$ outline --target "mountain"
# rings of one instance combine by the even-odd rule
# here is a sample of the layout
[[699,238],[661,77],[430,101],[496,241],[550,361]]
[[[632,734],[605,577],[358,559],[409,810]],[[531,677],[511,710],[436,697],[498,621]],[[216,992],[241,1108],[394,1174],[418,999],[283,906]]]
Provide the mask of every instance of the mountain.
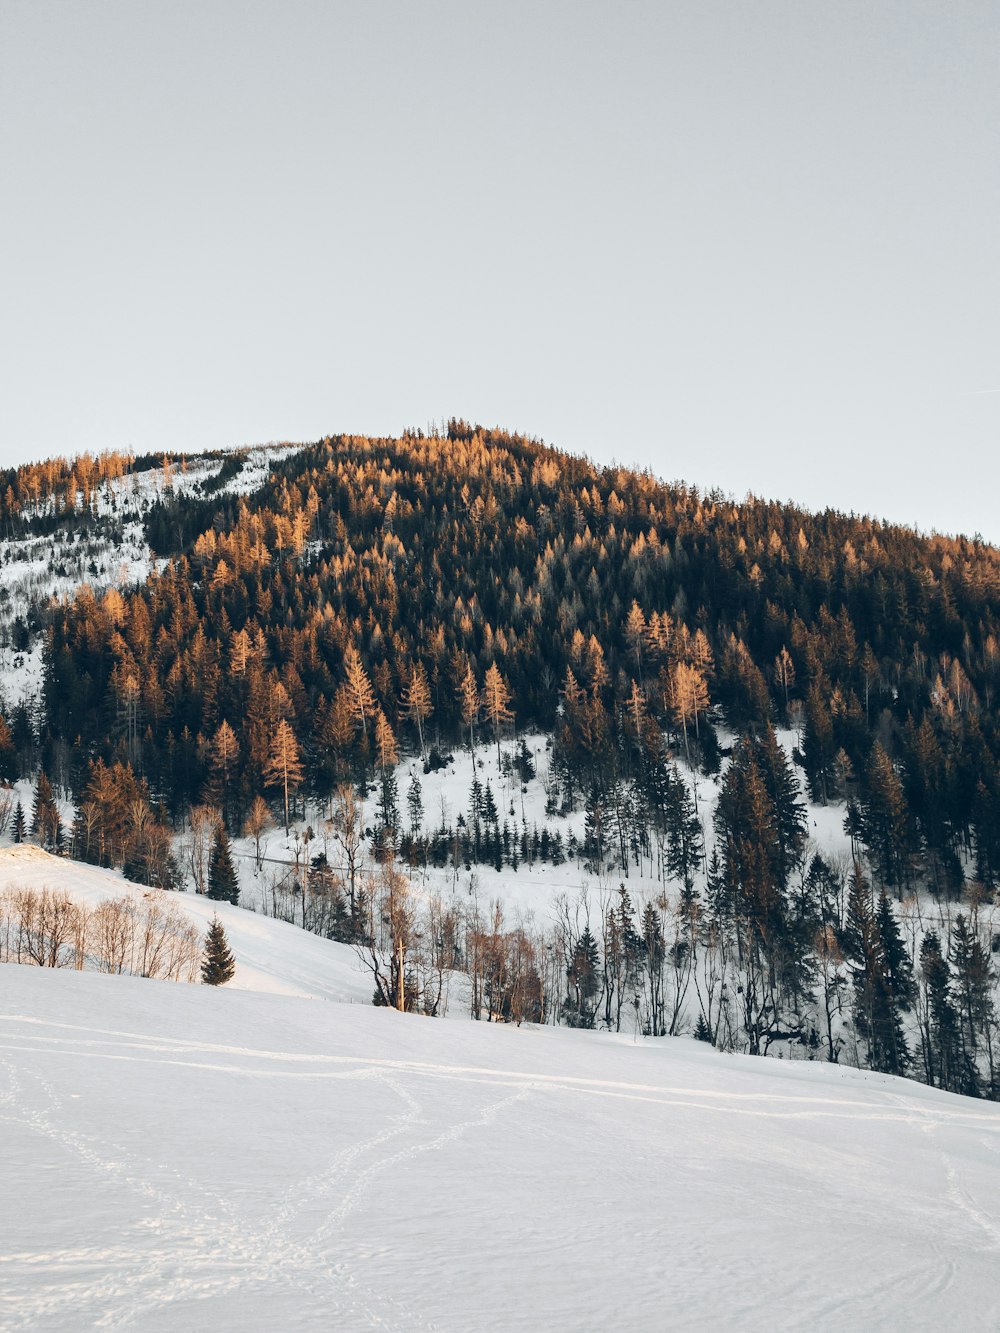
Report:
[[850,1062],[975,1096],[997,1096],[994,895],[1000,861],[1000,741],[994,701],[1000,662],[1000,552],[978,541],[922,535],[872,519],[707,493],[562,453],[530,439],[453,420],[442,436],[354,437],[201,457],[65,459],[15,470],[0,485],[6,630],[0,776],[15,784],[0,823],[10,837],[20,799],[26,833],[38,843],[162,888],[210,888],[213,857],[235,857],[227,896],[366,951],[372,990],[382,1005],[444,1013],[445,977],[464,976],[468,1011],[492,1019],[695,1035],[725,1050]]

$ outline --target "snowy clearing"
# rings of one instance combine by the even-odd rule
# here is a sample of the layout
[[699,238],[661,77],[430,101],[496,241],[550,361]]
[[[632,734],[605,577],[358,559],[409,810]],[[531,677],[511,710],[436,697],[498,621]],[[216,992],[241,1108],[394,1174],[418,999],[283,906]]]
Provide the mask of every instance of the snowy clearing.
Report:
[[[368,1007],[73,972],[0,967],[3,1121],[9,1207],[0,1220],[0,1323],[5,1328],[571,1329],[700,1328],[996,1328],[1000,1313],[996,1266],[1000,1236],[1000,1107],[953,1097],[910,1082],[820,1064],[724,1057],[688,1039],[639,1041],[603,1034],[437,1022]],[[318,942],[293,932],[303,951]]]

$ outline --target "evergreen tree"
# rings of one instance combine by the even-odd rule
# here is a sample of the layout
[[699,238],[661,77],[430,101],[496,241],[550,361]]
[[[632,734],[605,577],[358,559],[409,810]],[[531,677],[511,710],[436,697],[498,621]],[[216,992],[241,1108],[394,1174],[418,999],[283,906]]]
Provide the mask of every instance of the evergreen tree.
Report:
[[32,835],[45,850],[55,851],[60,848],[62,837],[61,820],[49,780],[44,771],[40,771],[34,794],[30,830]]
[[932,928],[923,937],[920,952],[920,966],[924,999],[921,1021],[926,1076],[929,1083],[947,1090],[976,1094],[976,1081],[968,1062],[963,1061],[958,1016],[952,999],[950,967],[942,953],[940,937]]
[[869,1062],[872,1068],[888,1073],[904,1074],[909,1062],[909,1053],[902,1028],[901,1011],[908,1004],[909,979],[894,921],[890,927],[885,918],[891,911],[887,899],[881,894],[878,912],[873,905],[870,886],[856,862],[849,885],[847,919],[843,939],[843,952],[850,966],[854,990],[854,1013],[856,1029],[868,1045]]
[[598,945],[588,925],[574,946],[567,972],[569,992],[564,1010],[566,1020],[571,1026],[589,1028],[594,1026],[596,1004],[601,988],[601,971]]
[[993,993],[995,977],[991,959],[964,914],[958,913],[953,927],[950,960],[954,977],[953,992],[960,1019],[964,1052],[968,1052],[968,1058],[974,1060],[979,1048],[984,1044],[989,1052],[991,1032],[995,1016]]
[[235,905],[239,905],[239,881],[232,859],[230,843],[224,827],[220,825],[215,831],[209,865],[207,897],[216,901],[224,901]]
[[201,972],[203,984],[215,986],[222,985],[231,980],[235,973],[235,960],[231,951],[221,922],[216,916],[210,924],[206,933]]
[[23,807],[19,799],[16,805],[13,826],[13,839],[15,844],[19,844],[24,842],[26,835],[26,822]]
[[881,743],[875,741],[865,772],[865,779],[860,806],[860,835],[880,883],[890,886],[901,886],[909,882],[910,869],[909,860],[912,844],[909,813],[902,783]]
[[8,784],[14,782],[18,776],[18,767],[17,750],[9,727],[5,719],[0,715],[0,783]]

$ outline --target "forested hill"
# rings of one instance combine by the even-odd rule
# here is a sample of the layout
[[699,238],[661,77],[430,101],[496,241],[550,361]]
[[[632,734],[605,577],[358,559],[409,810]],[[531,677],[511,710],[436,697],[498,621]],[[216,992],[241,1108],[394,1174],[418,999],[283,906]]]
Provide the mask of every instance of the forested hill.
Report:
[[96,598],[86,590],[49,610],[40,763],[79,791],[94,760],[127,762],[174,821],[221,780],[229,819],[238,821],[256,793],[269,792],[274,734],[284,720],[302,770],[299,793],[324,797],[337,782],[426,739],[453,745],[480,721],[554,730],[569,800],[598,792],[656,759],[663,734],[695,762],[717,766],[717,724],[741,734],[784,719],[801,730],[801,761],[814,800],[850,800],[877,845],[876,860],[888,885],[925,877],[955,893],[969,874],[993,884],[1000,869],[1000,739],[993,706],[1000,670],[1000,552],[978,541],[923,535],[873,520],[749,499],[740,503],[621,468],[603,468],[522,437],[451,422],[445,437],[330,438],[285,458],[261,487],[245,497],[165,493],[144,519],[151,547],[168,561],[139,588]]

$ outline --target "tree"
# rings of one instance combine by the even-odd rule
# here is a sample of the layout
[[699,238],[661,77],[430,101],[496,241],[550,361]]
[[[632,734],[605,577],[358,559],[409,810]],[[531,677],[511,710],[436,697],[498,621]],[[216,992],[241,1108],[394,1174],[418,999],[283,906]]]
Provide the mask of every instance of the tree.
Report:
[[220,823],[215,832],[209,866],[207,895],[211,900],[228,902],[235,906],[239,904],[239,881],[232,858],[230,843],[224,828]]
[[42,770],[38,777],[33,800],[31,826],[31,836],[36,839],[43,848],[50,851],[56,851],[61,843],[62,833],[61,820],[48,777]]
[[502,727],[513,719],[513,713],[509,707],[510,695],[508,687],[495,662],[487,670],[484,683],[483,702],[486,714],[492,726],[497,745],[498,763],[500,758],[500,735]]
[[210,764],[213,776],[213,786],[217,788],[222,810],[223,819],[228,828],[230,817],[230,786],[239,753],[239,746],[235,733],[227,720],[224,719],[219,726],[212,741]]
[[201,975],[203,984],[215,986],[222,985],[231,980],[235,973],[236,965],[222,925],[218,918],[214,917],[207,930],[204,948]]
[[5,719],[0,715],[0,783],[12,783],[17,779],[18,771],[17,751],[8,725]]
[[704,676],[700,671],[685,662],[677,662],[670,679],[671,691],[671,707],[675,720],[681,725],[685,750],[685,756],[690,766],[690,756],[688,736],[688,725],[693,722],[697,736],[698,717],[708,706],[709,699]]
[[16,845],[24,842],[26,835],[26,822],[23,807],[19,799],[16,805],[13,826],[13,840]]
[[351,922],[356,926],[360,919],[361,904],[358,880],[363,861],[364,809],[351,784],[346,782],[338,785],[334,793],[331,826],[333,836],[344,858],[350,902]]
[[259,794],[254,797],[243,828],[244,836],[254,838],[255,854],[255,862],[258,872],[262,868],[263,858],[262,839],[263,835],[271,825],[271,816],[267,804]]
[[908,961],[886,896],[880,893],[878,910],[873,907],[871,889],[859,866],[855,863],[849,886],[847,920],[843,940],[843,951],[850,965],[854,990],[855,1026],[867,1043],[870,1066],[885,1073],[903,1075],[906,1071],[910,1058],[902,1026],[901,1011],[908,1008],[912,985]]
[[860,804],[860,836],[869,854],[869,858],[880,883],[896,887],[909,883],[912,840],[910,815],[901,780],[883,746],[876,739],[866,768],[865,782]]
[[287,834],[290,822],[290,798],[302,781],[304,774],[298,743],[290,724],[283,717],[278,723],[264,771],[265,786],[280,787],[283,794],[284,823]]
[[569,990],[565,1010],[567,1021],[573,1026],[591,1029],[594,1025],[596,1004],[601,988],[601,971],[598,945],[588,925],[575,943],[567,971]]
[[353,646],[349,645],[345,651],[344,664],[348,697],[353,718],[360,723],[363,734],[367,737],[367,719],[374,712],[376,701],[374,691],[357,651]]
[[[221,816],[215,806],[199,805],[191,808],[189,817],[190,835],[189,863],[197,894],[205,894],[207,890],[209,862],[217,833],[221,825]],[[86,804],[81,810],[81,815],[86,813]]]
[[423,724],[433,713],[430,690],[425,669],[419,661],[413,666],[409,680],[402,693],[403,715],[417,726],[421,757],[425,756]]
[[471,665],[467,663],[464,674],[461,679],[458,688],[458,697],[463,725],[469,729],[470,741],[470,749],[474,757],[474,727],[479,715],[481,703],[478,687]]
[[418,837],[422,826],[424,812],[422,798],[422,789],[418,778],[414,772],[408,786],[406,796],[406,800],[411,836]]

